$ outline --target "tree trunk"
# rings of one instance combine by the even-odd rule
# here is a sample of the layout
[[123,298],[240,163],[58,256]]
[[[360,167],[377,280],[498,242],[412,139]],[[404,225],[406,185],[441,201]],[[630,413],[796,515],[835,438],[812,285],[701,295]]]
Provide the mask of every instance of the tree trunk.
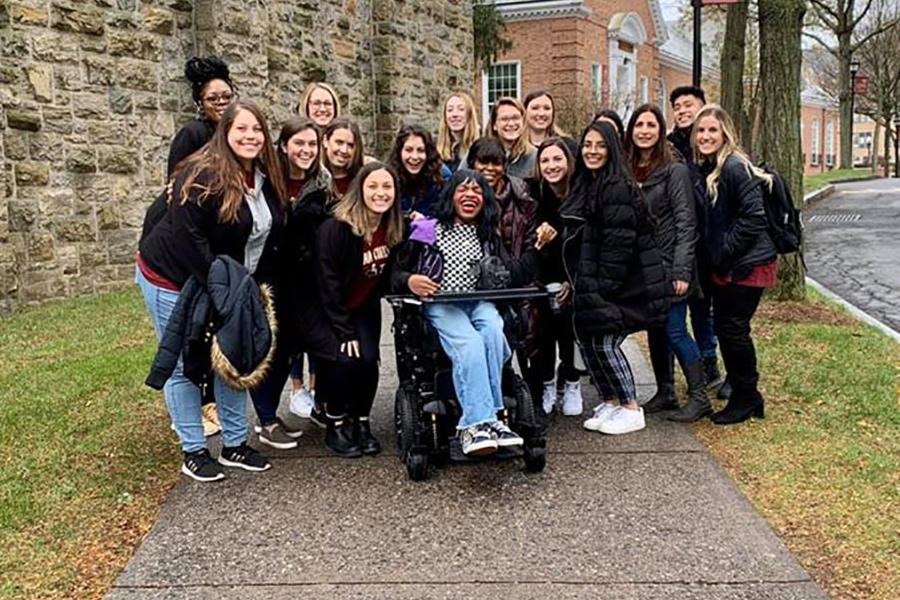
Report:
[[750,126],[747,113],[744,106],[744,82],[745,48],[748,7],[748,3],[730,4],[727,9],[726,27],[720,61],[721,85],[721,105],[733,117],[744,146],[748,146],[750,141],[749,136]]
[[[762,112],[759,149],[762,159],[783,176],[797,203],[802,203],[802,183],[803,167],[801,159],[800,125],[801,121],[801,34],[806,7],[805,0],[759,0],[760,75]],[[781,257],[777,287],[772,296],[780,300],[805,298],[805,274],[799,254]]]
[[878,170],[878,160],[877,155],[880,137],[880,126],[876,120],[873,131],[873,135],[871,145],[868,150],[871,161],[870,169],[873,174],[877,176]]

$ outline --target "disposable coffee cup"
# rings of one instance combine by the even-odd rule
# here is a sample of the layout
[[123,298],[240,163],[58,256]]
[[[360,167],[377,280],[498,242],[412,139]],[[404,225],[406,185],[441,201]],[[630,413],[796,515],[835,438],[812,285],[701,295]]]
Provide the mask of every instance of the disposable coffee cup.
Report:
[[550,294],[549,301],[551,310],[555,313],[561,312],[561,307],[558,300],[558,296],[562,289],[562,284],[558,282],[554,282],[546,284],[545,289]]

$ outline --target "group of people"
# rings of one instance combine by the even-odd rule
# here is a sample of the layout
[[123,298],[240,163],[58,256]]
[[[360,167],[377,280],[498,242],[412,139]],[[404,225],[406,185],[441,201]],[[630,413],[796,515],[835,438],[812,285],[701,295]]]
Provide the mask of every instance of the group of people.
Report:
[[[179,130],[170,147],[167,188],[148,209],[136,259],[136,276],[161,345],[153,370],[184,452],[183,473],[201,482],[224,478],[223,466],[263,472],[272,464],[249,444],[245,405],[248,392],[258,416],[258,441],[278,450],[295,447],[302,432],[277,416],[282,390],[292,380],[291,412],[326,428],[325,445],[342,458],[375,454],[382,449],[368,422],[379,380],[380,300],[385,293],[406,293],[429,299],[423,311],[453,365],[452,378],[462,412],[457,428],[463,453],[480,456],[523,441],[502,419],[501,372],[513,357],[497,307],[488,302],[441,303],[440,293],[480,290],[480,267],[492,261],[508,270],[511,286],[546,286],[554,301],[516,304],[527,331],[514,359],[545,413],[584,414],[580,380],[588,374],[601,398],[583,428],[616,436],[645,428],[645,413],[669,410],[672,421],[692,422],[708,416],[717,424],[737,423],[764,413],[750,323],[764,289],[775,284],[777,253],[767,233],[762,191],[772,180],[741,151],[730,116],[695,87],[676,88],[670,98],[676,121],[669,134],[661,108],[648,104],[635,108],[626,125],[614,111],[602,109],[575,139],[558,129],[553,94],[543,90],[495,101],[481,136],[476,108],[469,94],[456,90],[445,97],[437,137],[416,124],[402,126],[385,162],[368,156],[359,127],[341,114],[339,95],[326,83],[311,83],[276,138],[256,104],[241,98],[222,60],[192,57],[185,69],[199,116]],[[658,393],[647,403],[639,405],[632,371],[621,347],[627,335],[646,330]],[[675,357],[687,380],[687,401],[680,405],[673,390]],[[221,429],[224,446],[217,461],[207,451],[205,436]],[[707,392],[716,387],[729,401],[715,415]],[[727,374],[720,375],[716,353],[717,338]]]

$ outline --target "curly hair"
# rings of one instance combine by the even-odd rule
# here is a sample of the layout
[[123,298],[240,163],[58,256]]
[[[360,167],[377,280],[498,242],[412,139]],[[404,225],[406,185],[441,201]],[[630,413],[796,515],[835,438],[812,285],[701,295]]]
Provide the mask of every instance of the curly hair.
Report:
[[[443,162],[431,135],[428,131],[417,125],[404,125],[398,132],[389,155],[388,163],[392,166],[399,176],[400,188],[403,194],[413,197],[420,197],[432,184],[440,188],[444,183],[441,171]],[[420,171],[416,174],[409,173],[402,161],[402,150],[406,142],[411,137],[419,137],[425,146],[426,160]]]
[[191,85],[192,97],[195,103],[201,102],[202,91],[206,84],[213,80],[218,79],[222,80],[229,85],[232,90],[236,89],[234,84],[230,77],[230,73],[229,68],[226,63],[216,56],[210,56],[205,58],[197,57],[192,57],[185,63],[184,74]]

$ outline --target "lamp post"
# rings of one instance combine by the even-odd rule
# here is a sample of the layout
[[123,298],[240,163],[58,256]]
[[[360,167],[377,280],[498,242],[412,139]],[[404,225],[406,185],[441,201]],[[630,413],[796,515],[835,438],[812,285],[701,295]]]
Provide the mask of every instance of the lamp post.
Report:
[[853,137],[854,115],[856,77],[860,67],[860,62],[857,60],[852,60],[849,64],[849,70],[851,78],[851,92],[850,115],[850,131],[849,131],[851,151],[850,156],[850,165],[842,165],[843,168],[853,168],[854,164],[853,155]]
[[692,0],[693,14],[693,56],[692,85],[695,87],[700,87],[701,83],[702,68],[701,19],[701,9],[703,4],[702,0]]

